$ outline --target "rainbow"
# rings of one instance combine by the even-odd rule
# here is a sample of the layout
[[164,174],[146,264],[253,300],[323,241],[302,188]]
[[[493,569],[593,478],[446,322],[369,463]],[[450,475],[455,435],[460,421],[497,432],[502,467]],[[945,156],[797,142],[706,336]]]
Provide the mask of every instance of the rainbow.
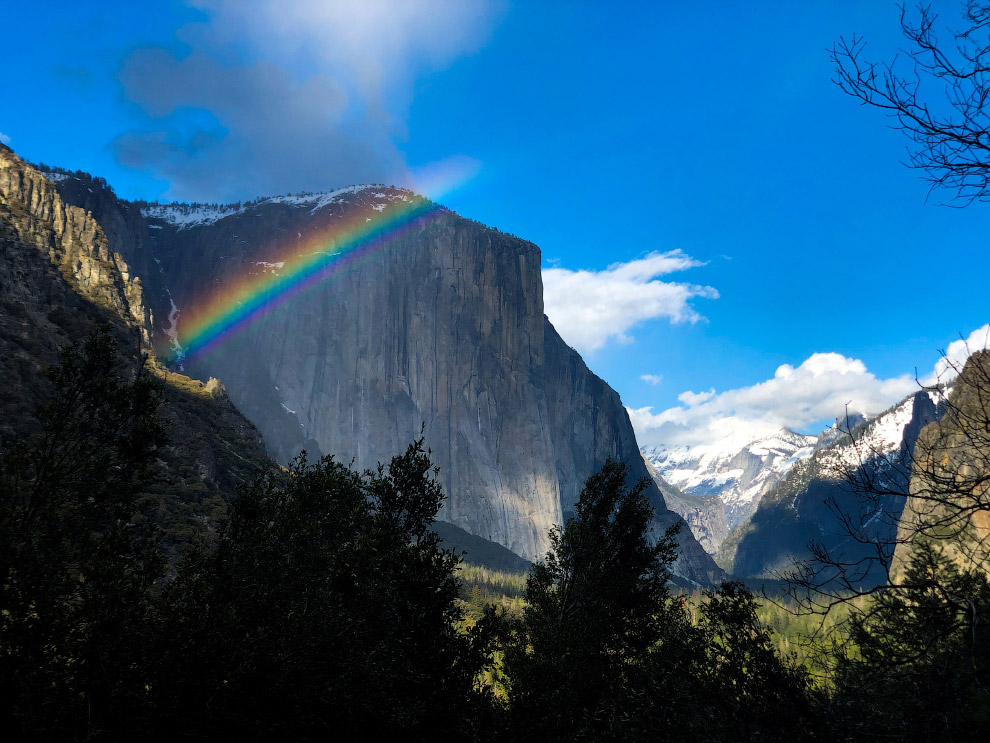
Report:
[[407,201],[398,201],[386,206],[369,220],[367,211],[362,209],[272,259],[269,264],[281,263],[279,273],[249,273],[236,280],[202,303],[195,304],[192,312],[184,312],[176,339],[178,345],[171,361],[178,362],[203,355],[231,336],[301,292],[328,279],[362,258],[379,251],[402,236],[430,224],[449,211],[426,199],[413,197]]

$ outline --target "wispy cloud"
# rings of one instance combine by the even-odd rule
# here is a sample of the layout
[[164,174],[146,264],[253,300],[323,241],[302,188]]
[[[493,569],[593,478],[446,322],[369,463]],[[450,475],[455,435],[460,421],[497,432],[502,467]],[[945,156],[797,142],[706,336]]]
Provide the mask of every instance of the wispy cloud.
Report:
[[2,132],[0,132],[0,143],[5,144],[5,145],[10,143],[11,139],[10,137]]
[[417,167],[410,172],[411,186],[415,191],[435,200],[441,199],[475,177],[482,168],[482,163],[476,159],[461,155],[457,155]]
[[189,3],[205,11],[207,19],[184,26],[177,34],[187,51],[147,46],[130,52],[118,73],[124,96],[144,115],[144,123],[116,136],[110,146],[121,163],[169,180],[169,197],[184,199],[226,199],[378,181],[416,185],[397,143],[405,139],[408,108],[416,81],[482,46],[500,14],[497,4],[428,0],[412,3],[369,0],[303,0],[291,3],[269,0],[247,3],[236,0],[193,0]]
[[696,297],[714,299],[720,295],[713,287],[684,283],[660,281],[660,276],[704,265],[679,250],[655,252],[641,259],[611,265],[602,271],[572,270],[561,268],[544,268],[543,273],[545,312],[565,341],[581,352],[592,352],[601,348],[612,338],[623,344],[632,341],[629,331],[640,322],[663,317],[673,322],[695,322],[702,318],[689,302]]
[[645,374],[638,377],[643,381],[652,386],[657,386],[662,383],[663,375]]

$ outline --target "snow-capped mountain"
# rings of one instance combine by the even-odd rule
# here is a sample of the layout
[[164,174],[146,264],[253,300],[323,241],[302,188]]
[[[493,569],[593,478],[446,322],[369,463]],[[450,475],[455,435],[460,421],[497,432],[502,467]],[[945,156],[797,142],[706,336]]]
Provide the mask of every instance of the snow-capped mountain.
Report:
[[810,456],[814,449],[818,437],[796,433],[783,428],[770,436],[748,441],[733,437],[708,445],[668,447],[650,446],[641,448],[643,455],[656,469],[663,478],[682,491],[691,495],[718,495],[725,504],[729,527],[733,528],[741,523],[753,513],[761,495],[782,479],[794,464]]
[[[845,419],[822,433],[820,445],[763,495],[753,515],[724,541],[719,554],[720,563],[741,577],[772,576],[778,571],[788,571],[795,560],[807,560],[811,541],[858,571],[856,579],[864,585],[873,585],[883,580],[884,565],[878,561],[875,544],[888,544],[895,532],[905,498],[896,495],[907,492],[911,452],[922,428],[939,417],[942,406],[942,392],[924,390],[912,395],[878,415],[853,423],[850,437]],[[878,483],[882,491],[872,495],[853,486],[854,481]]]

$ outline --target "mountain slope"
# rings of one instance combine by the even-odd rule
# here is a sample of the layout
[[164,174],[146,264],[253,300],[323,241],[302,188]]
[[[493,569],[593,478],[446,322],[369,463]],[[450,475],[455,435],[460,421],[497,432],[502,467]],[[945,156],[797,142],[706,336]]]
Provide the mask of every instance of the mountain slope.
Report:
[[720,497],[716,495],[687,495],[671,485],[659,474],[650,461],[644,457],[644,461],[652,479],[662,493],[667,507],[683,518],[697,541],[708,554],[715,554],[730,532],[725,507]]
[[[880,479],[891,492],[908,489],[907,474],[914,445],[922,428],[937,418],[938,410],[928,392],[918,392],[883,413],[853,429],[852,436],[841,436],[792,468],[782,481],[764,495],[753,515],[730,535],[719,552],[718,562],[734,574],[745,577],[773,577],[777,572],[789,570],[795,561],[810,558],[809,543],[818,542],[834,557],[858,566],[857,584],[868,586],[883,582],[890,555],[878,561],[874,548],[860,539],[869,539],[879,543],[891,544],[905,500],[892,495],[880,498],[865,497],[847,484],[848,477]],[[859,539],[851,537],[842,517],[848,517],[859,533]]]
[[165,398],[159,413],[168,426],[169,443],[161,453],[157,478],[142,497],[165,528],[168,548],[204,537],[240,483],[252,478],[257,468],[270,465],[257,429],[237,411],[216,379],[207,384],[168,372],[146,356],[148,331],[153,316],[145,304],[142,284],[129,264],[112,247],[99,221],[89,212],[66,203],[47,177],[0,145],[0,380],[0,437],[4,448],[36,432],[35,412],[53,391],[44,370],[58,361],[60,348],[82,341],[98,322],[109,326],[119,346],[121,372],[131,372],[142,363],[165,381]]
[[899,523],[893,573],[898,573],[907,563],[911,546],[918,540],[933,541],[964,569],[977,568],[990,573],[990,351],[980,350],[970,356],[941,401],[945,413],[922,430],[914,451],[909,494]]

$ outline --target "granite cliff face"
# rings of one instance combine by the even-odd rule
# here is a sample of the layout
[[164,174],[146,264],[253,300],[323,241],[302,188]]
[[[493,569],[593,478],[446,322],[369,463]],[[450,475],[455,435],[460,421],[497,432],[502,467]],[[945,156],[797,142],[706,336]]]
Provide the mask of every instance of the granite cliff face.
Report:
[[[305,445],[371,466],[424,431],[449,495],[441,517],[474,534],[504,545],[528,559],[539,559],[548,547],[547,533],[575,504],[583,481],[610,456],[634,462],[634,478],[647,475],[639,462],[634,435],[618,396],[561,340],[543,314],[539,249],[534,245],[445,212],[426,227],[397,238],[312,291],[278,307],[189,367],[199,376],[214,375],[226,381],[233,400],[257,422],[276,457],[286,458]],[[392,202],[418,198],[393,188],[366,188],[301,201],[271,200],[231,215],[187,226],[162,210],[148,209],[149,225],[162,228],[152,238],[161,248],[171,294],[179,308],[246,272],[278,271],[285,252],[344,219],[372,219]],[[713,568],[687,535],[685,573],[702,576]],[[673,521],[658,492],[652,494],[661,514],[657,525]]]
[[[450,495],[440,517],[533,560],[545,552],[547,530],[561,519],[560,498],[547,404],[533,373],[545,364],[538,250],[534,246],[445,213],[424,229],[402,236],[272,311],[188,366],[194,376],[224,379],[233,401],[259,425],[274,457],[285,461],[303,447],[333,454],[371,468],[418,436],[421,428]],[[349,193],[313,213],[310,208],[272,202],[211,223],[181,229],[165,220],[149,219],[161,228],[154,237],[176,306],[183,308],[247,275],[276,270],[296,244],[305,244],[339,220],[374,219],[377,206],[414,197],[398,190],[372,190]]]
[[681,518],[684,514],[677,506],[678,491],[654,475],[640,453],[630,421],[617,393],[588,369],[580,355],[560,338],[549,321],[545,319],[545,361],[541,376],[550,414],[549,433],[553,443],[562,514],[565,519],[571,515],[587,477],[599,469],[608,457],[628,463],[631,481],[646,480],[648,496],[656,512],[654,530],[657,534],[676,523],[680,524],[679,540],[681,553],[676,569],[681,576],[699,583],[719,582],[726,577],[699,542],[698,532]]
[[[224,381],[232,401],[260,428],[272,457],[284,462],[303,448],[373,467],[423,432],[449,495],[441,518],[530,559],[539,559],[548,547],[547,532],[572,509],[584,480],[610,456],[630,462],[633,478],[649,477],[621,400],[560,338],[543,315],[540,253],[536,246],[440,209],[427,226],[402,234],[319,284],[272,310],[201,357],[183,361],[185,371],[200,379],[216,377]],[[420,199],[409,192],[387,187],[350,187],[328,194],[264,199],[253,203],[225,206],[128,204],[117,200],[102,182],[81,174],[54,173],[64,198],[86,205],[110,230],[112,247],[147,273],[145,297],[153,318],[147,332],[160,353],[170,352],[188,311],[245,278],[279,272],[297,246],[314,245],[338,224],[374,219],[388,205]],[[701,583],[722,574],[685,528],[682,532],[683,555],[677,572]],[[659,489],[650,485],[659,530],[679,520],[665,505]]]

